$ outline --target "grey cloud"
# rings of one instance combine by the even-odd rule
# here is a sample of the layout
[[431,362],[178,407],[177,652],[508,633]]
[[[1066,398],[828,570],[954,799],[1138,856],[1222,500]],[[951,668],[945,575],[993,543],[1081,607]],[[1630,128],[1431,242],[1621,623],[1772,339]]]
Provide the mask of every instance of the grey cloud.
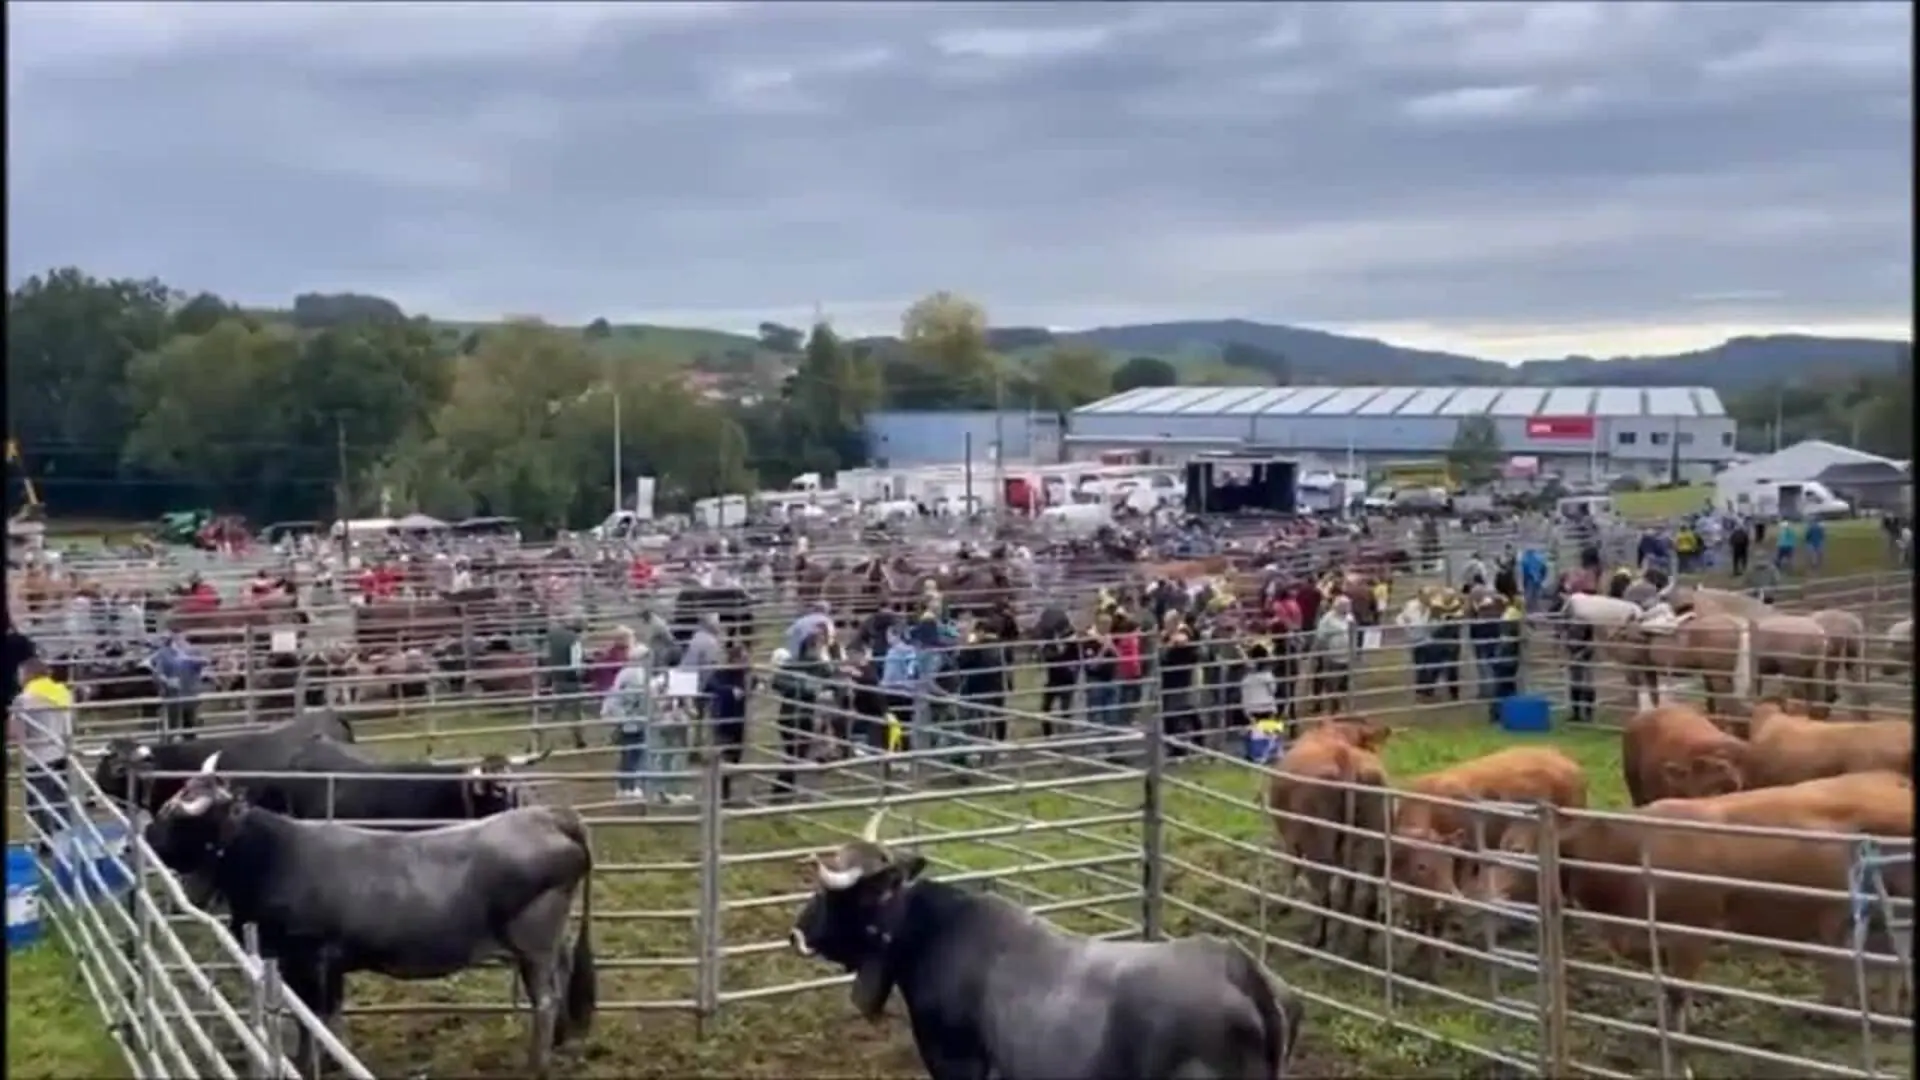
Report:
[[146,274],[264,304],[313,288],[362,288],[449,316],[690,317],[735,326],[821,304],[860,329],[886,329],[915,294],[948,287],[980,297],[1000,321],[1064,323],[1227,314],[1336,325],[1400,322],[1540,327],[1635,323],[1741,322],[1906,322],[1911,308],[1911,14],[1902,4],[1552,4],[754,4],[10,5],[10,257],[17,273],[73,262],[100,272]]

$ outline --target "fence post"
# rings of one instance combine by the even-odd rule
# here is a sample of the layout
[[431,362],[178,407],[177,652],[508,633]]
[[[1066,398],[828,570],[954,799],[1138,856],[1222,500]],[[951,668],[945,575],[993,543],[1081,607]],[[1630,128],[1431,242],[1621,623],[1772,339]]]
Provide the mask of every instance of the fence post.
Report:
[[1538,991],[1542,1030],[1539,1071],[1543,1077],[1569,1076],[1567,975],[1564,930],[1564,898],[1561,893],[1560,851],[1557,843],[1562,816],[1557,806],[1544,802],[1536,804],[1537,840],[1536,886],[1538,921]]
[[252,724],[258,721],[255,687],[256,669],[256,644],[253,623],[243,624],[242,680],[244,699],[244,714],[248,723]]
[[[130,1016],[143,1048],[157,1045],[154,1038],[159,1023],[154,981],[160,968],[154,948],[151,903],[141,903],[147,883],[146,845],[130,816],[127,844],[132,854],[132,864],[129,868],[132,884],[127,893],[127,900],[134,923],[134,931],[128,958],[138,975],[137,1001],[130,1010]],[[105,904],[112,901],[103,895],[98,902]],[[77,818],[77,801],[74,805]]]
[[717,1012],[721,982],[722,904],[723,794],[726,763],[710,740],[702,739],[709,749],[702,755],[698,797],[699,801],[700,871],[696,933],[698,953],[696,968],[696,1038],[705,1039],[709,1019]]
[[[1159,669],[1156,646],[1149,689],[1155,699],[1146,710],[1143,727],[1144,757],[1142,800],[1142,858],[1141,875],[1142,897],[1141,919],[1143,940],[1159,941],[1163,934],[1163,851],[1164,839],[1163,816],[1163,779],[1166,762],[1165,717],[1159,706]],[[1151,643],[1158,645],[1156,634]]]
[[285,1074],[283,1063],[285,1056],[281,1041],[284,1009],[283,1000],[284,989],[276,959],[264,959],[262,966],[261,990],[265,1027],[259,1034],[268,1055],[267,1065],[268,1075],[277,1078]]
[[[266,1046],[271,1044],[272,1038],[268,1028],[268,1012],[266,994],[266,971],[264,962],[260,956],[257,924],[247,923],[242,928],[242,944],[246,954],[250,959],[263,964],[260,976],[248,978],[249,1006],[248,1023]],[[272,1060],[256,1062],[255,1076],[266,1077],[271,1075]]]

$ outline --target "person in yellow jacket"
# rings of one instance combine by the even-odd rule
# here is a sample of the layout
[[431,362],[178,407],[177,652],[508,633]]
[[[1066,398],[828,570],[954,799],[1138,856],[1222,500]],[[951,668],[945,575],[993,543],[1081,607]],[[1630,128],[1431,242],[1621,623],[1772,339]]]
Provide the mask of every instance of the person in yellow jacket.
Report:
[[21,691],[10,704],[8,729],[10,741],[19,749],[23,761],[28,818],[39,840],[43,841],[66,828],[70,806],[70,792],[67,782],[67,755],[74,728],[74,697],[70,688],[54,677],[44,660],[35,656],[20,663]]
[[1488,658],[1487,666],[1491,689],[1488,705],[1490,722],[1499,723],[1501,702],[1517,694],[1521,659],[1524,610],[1518,601],[1509,599],[1500,619],[1497,638]]

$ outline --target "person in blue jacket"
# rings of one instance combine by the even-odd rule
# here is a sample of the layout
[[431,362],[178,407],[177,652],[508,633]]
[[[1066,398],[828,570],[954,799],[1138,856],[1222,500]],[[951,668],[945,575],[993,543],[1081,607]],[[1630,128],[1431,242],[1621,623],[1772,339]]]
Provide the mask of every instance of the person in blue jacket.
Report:
[[1526,609],[1532,610],[1537,608],[1550,572],[1548,563],[1544,555],[1536,548],[1529,548],[1521,555],[1520,566],[1521,587]]

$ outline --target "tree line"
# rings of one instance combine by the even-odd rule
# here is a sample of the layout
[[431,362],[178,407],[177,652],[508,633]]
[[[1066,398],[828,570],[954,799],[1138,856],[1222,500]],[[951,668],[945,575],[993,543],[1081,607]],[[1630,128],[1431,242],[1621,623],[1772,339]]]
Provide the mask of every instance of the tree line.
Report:
[[212,294],[184,294],[156,280],[104,279],[67,267],[28,279],[9,293],[7,429],[23,452],[21,466],[9,480],[9,510],[18,508],[28,477],[53,515],[128,520],[193,506],[242,513],[257,522],[420,510],[440,517],[510,513],[539,528],[597,521],[612,503],[615,419],[625,474],[657,476],[664,505],[865,463],[864,419],[873,409],[1003,407],[1065,411],[1129,386],[1172,384],[1177,374],[1163,361],[1144,357],[1115,368],[1100,350],[1065,344],[1015,363],[995,350],[985,311],[965,298],[938,292],[907,309],[899,338],[844,342],[824,323],[804,332],[767,323],[761,343],[792,358],[779,390],[743,400],[710,400],[688,384],[682,357],[597,348],[612,332],[602,319],[578,331],[524,318],[454,333],[383,298],[352,294],[299,296],[287,312],[248,311]]
[[[245,514],[257,523],[417,510],[443,517],[508,513],[539,529],[592,523],[613,503],[612,449],[617,431],[625,474],[657,476],[660,504],[676,509],[701,496],[779,484],[804,471],[826,472],[865,464],[864,418],[875,409],[1003,408],[1062,412],[1125,389],[1189,382],[1243,385],[1293,382],[1287,358],[1252,346],[1228,344],[1212,362],[1173,364],[1156,357],[1112,358],[1096,347],[1018,328],[993,328],[980,304],[947,292],[928,295],[903,312],[898,337],[843,340],[825,323],[806,329],[762,323],[757,348],[778,358],[786,377],[763,394],[712,401],[686,380],[686,358],[646,347],[608,348],[614,329],[603,319],[576,330],[526,319],[457,328],[406,312],[386,298],[351,293],[301,295],[284,311],[249,311],[209,293],[187,294],[154,280],[105,279],[66,267],[27,279],[9,293],[7,422],[23,456],[8,485],[9,510],[18,507],[28,477],[55,516],[137,520],[192,506]],[[1911,439],[1911,354],[1899,370],[1740,396],[1727,402],[1752,449],[1778,417],[1783,443],[1822,436],[1902,458]],[[1485,472],[1500,453],[1496,437],[1470,425],[1451,453],[1468,472]],[[755,356],[701,356],[702,369],[752,368]]]

